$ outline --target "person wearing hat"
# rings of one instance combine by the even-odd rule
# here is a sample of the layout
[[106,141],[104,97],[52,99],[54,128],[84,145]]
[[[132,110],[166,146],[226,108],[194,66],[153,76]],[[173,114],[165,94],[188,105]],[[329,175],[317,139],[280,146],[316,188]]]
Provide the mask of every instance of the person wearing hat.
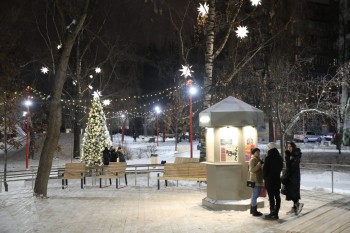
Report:
[[252,188],[251,205],[250,213],[254,216],[262,216],[261,212],[257,211],[257,199],[259,196],[260,190],[263,186],[263,173],[262,169],[263,165],[263,161],[260,158],[260,149],[258,148],[253,148],[251,151],[252,156],[249,162],[249,180],[255,182],[255,187]]
[[278,215],[281,203],[280,191],[281,187],[281,180],[280,178],[283,167],[283,159],[278,151],[276,143],[270,142],[267,146],[267,154],[263,168],[263,177],[267,191],[269,199],[270,209],[270,214],[265,215],[265,219],[274,220],[280,219]]

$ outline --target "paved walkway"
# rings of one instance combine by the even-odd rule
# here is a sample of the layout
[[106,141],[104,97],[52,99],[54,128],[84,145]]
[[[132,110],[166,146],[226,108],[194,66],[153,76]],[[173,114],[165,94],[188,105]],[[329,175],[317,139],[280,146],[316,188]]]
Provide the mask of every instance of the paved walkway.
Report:
[[[241,212],[237,211],[214,211],[204,208],[201,204],[202,199],[207,196],[205,187],[191,186],[183,187],[163,187],[159,191],[155,185],[151,187],[139,186],[122,186],[117,191],[114,185],[100,189],[96,186],[87,185],[85,189],[81,190],[79,180],[62,191],[59,180],[51,181],[48,191],[49,198],[34,198],[29,184],[15,192],[0,193],[0,232],[6,233],[19,232],[66,232],[82,233],[89,232],[142,232],[146,233],[161,232],[189,232],[193,233],[198,232],[286,232],[298,226],[295,222],[307,219],[314,212],[339,201],[350,200],[350,196],[345,196],[317,191],[302,191],[302,201],[305,205],[301,216],[291,216],[284,214],[291,208],[291,203],[283,200],[279,221],[268,221],[260,217],[252,217],[248,211]],[[268,202],[265,197],[265,207],[261,211],[268,214]],[[335,210],[342,207],[334,205]],[[345,232],[349,232],[350,228],[346,228]],[[350,214],[348,209],[346,214]],[[333,222],[337,222],[336,217]]]

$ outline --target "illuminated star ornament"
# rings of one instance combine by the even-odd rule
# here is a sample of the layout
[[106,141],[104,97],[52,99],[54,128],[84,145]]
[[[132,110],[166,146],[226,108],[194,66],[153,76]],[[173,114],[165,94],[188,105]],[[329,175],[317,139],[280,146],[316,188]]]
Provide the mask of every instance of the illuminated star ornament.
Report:
[[108,99],[104,100],[103,101],[103,105],[106,106],[110,105],[111,101]]
[[209,5],[205,2],[203,6],[200,2],[200,5],[197,9],[199,13],[199,17],[206,17],[208,13],[209,9]]
[[48,73],[48,68],[46,67],[42,67],[41,70],[42,73],[44,74]]
[[101,73],[101,68],[100,67],[96,67],[95,70],[96,73]]
[[58,50],[62,48],[62,44],[58,44],[60,45],[57,45],[57,48]]
[[102,96],[100,91],[96,90],[93,94],[93,96],[95,99],[99,99],[100,96]]
[[246,37],[248,32],[248,31],[246,26],[238,26],[236,32],[235,30],[237,37],[238,37],[242,39]]
[[178,70],[182,72],[181,76],[184,76],[185,78],[187,77],[191,77],[191,75],[192,77],[191,72],[193,72],[191,69],[192,66],[186,66],[182,65],[182,69]]
[[261,0],[250,0],[252,5],[255,6],[261,5]]

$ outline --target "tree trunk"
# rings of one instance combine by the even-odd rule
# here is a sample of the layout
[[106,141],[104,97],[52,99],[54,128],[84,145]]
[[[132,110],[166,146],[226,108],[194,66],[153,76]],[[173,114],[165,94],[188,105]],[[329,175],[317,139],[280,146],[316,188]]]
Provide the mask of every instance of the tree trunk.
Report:
[[75,119],[74,120],[74,132],[73,130],[74,135],[74,139],[73,154],[74,158],[79,158],[80,156],[80,146],[81,130],[81,126],[80,121],[81,117],[78,111],[77,110],[74,114]]
[[43,148],[41,153],[37,175],[35,183],[34,191],[34,195],[47,197],[47,187],[53,159],[53,155],[57,147],[60,133],[60,129],[62,118],[61,102],[61,98],[63,87],[67,77],[66,73],[68,65],[69,60],[73,46],[77,36],[81,30],[86,18],[89,4],[89,0],[87,0],[85,3],[84,9],[73,31],[67,32],[66,37],[63,44],[64,45],[57,69],[57,71],[55,74],[53,87],[52,92],[52,98],[50,102],[49,108],[48,129]]
[[[209,0],[209,9],[207,22],[206,33],[206,41],[205,64],[205,69],[204,86],[203,93],[204,91],[204,96],[203,109],[210,107],[211,95],[212,78],[213,72],[214,50],[214,42],[215,36],[214,32],[215,18],[215,0]],[[203,126],[201,129],[201,133],[200,138],[201,136],[200,144],[201,142],[200,157],[200,161],[206,161],[206,143],[205,134],[206,130]]]

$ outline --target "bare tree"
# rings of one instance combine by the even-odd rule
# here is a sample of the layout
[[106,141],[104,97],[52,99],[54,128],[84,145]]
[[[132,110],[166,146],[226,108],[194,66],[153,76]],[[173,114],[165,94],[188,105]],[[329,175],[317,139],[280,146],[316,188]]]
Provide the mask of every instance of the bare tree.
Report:
[[62,40],[63,44],[62,51],[60,55],[55,74],[49,107],[48,129],[47,134],[41,154],[40,158],[38,171],[34,189],[34,194],[46,197],[47,195],[47,187],[53,159],[53,154],[57,146],[59,137],[62,118],[62,111],[60,102],[63,88],[66,78],[67,69],[71,52],[77,37],[82,29],[86,18],[88,14],[88,10],[90,2],[91,1],[87,0],[82,4],[78,4],[78,9],[75,8],[73,2],[65,6],[59,0],[57,3],[57,9],[64,26],[66,14],[71,12],[73,9],[77,10],[74,14],[78,16],[77,19],[73,19],[74,24],[69,27]]

